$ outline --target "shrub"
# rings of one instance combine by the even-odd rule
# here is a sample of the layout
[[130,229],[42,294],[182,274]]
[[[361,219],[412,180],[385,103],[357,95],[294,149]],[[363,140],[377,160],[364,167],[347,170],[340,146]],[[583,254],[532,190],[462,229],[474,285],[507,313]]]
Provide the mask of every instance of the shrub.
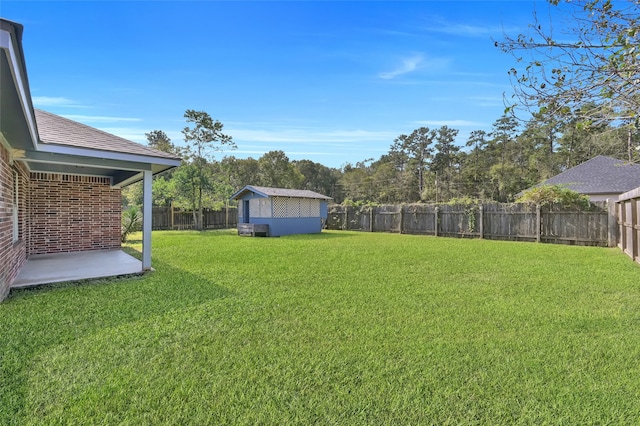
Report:
[[524,192],[516,201],[519,203],[534,203],[543,206],[549,206],[553,204],[560,204],[566,207],[574,207],[582,209],[590,209],[591,203],[587,196],[560,185],[540,185]]
[[134,206],[131,206],[122,212],[121,223],[121,240],[123,243],[127,241],[127,238],[130,233],[135,232],[141,230],[142,218],[142,214],[138,207]]

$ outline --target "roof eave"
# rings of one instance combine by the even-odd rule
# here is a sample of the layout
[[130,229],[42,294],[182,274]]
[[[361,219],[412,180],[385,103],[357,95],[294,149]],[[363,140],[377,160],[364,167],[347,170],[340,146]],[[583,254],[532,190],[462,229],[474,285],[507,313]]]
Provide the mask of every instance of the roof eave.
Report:
[[22,40],[23,26],[17,23],[4,19],[0,19],[0,48],[6,56],[11,72],[11,76],[21,108],[22,117],[25,121],[28,131],[29,140],[23,142],[29,142],[34,150],[38,148],[38,133],[28,80],[22,45]]
[[180,166],[181,162],[179,158],[160,157],[112,151],[100,150],[63,145],[59,145],[48,143],[42,143],[39,152],[54,154],[67,155],[118,161],[134,162],[168,166],[170,168]]
[[235,200],[241,198],[242,195],[247,192],[251,192],[262,197],[266,198],[270,197],[268,195],[261,192],[257,190],[252,186],[251,185],[247,185],[238,191],[230,197],[230,200]]

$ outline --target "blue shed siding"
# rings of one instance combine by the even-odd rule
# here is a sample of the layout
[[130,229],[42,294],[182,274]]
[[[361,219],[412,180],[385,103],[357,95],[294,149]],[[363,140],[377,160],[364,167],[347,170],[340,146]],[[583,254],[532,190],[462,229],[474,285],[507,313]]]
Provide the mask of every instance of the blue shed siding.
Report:
[[[239,216],[238,223],[264,224],[269,225],[269,236],[280,236],[296,234],[301,234],[320,233],[328,216],[328,204],[326,200],[313,199],[319,203],[319,216],[307,217],[275,217],[274,197],[266,197],[253,193],[247,193],[237,199],[241,206],[244,200],[249,200],[252,205],[250,209],[249,220],[245,222],[242,208],[238,209]],[[252,203],[260,203],[260,217],[254,214],[258,205]],[[305,210],[301,207],[299,213],[301,213]],[[283,214],[282,210],[279,214]]]
[[320,217],[326,221],[326,220],[328,217],[328,204],[326,201],[322,200],[320,202]]
[[269,225],[269,235],[274,237],[295,234],[299,234],[320,233],[322,230],[323,221],[319,218],[251,218],[249,223],[258,224],[264,224]]

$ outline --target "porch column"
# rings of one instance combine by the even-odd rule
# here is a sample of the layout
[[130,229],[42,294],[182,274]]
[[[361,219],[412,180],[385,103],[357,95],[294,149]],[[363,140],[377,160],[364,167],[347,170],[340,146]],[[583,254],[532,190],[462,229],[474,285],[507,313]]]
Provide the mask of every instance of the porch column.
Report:
[[149,170],[145,170],[143,177],[143,216],[142,233],[143,233],[142,240],[142,269],[146,271],[151,269],[151,243],[152,221],[152,172]]

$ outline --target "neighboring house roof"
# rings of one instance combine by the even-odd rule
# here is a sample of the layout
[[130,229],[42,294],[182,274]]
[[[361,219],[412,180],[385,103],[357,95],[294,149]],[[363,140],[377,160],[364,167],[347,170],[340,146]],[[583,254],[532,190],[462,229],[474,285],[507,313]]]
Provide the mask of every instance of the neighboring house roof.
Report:
[[247,193],[251,192],[263,197],[282,197],[305,198],[328,200],[333,198],[308,190],[302,190],[266,187],[247,185],[232,196],[231,200],[240,198]]
[[74,121],[39,109],[34,109],[40,141],[45,144],[49,144],[64,145],[73,147],[104,151],[109,151],[121,153],[173,159],[180,159],[177,156],[157,150],[145,146]]
[[629,191],[640,186],[640,165],[630,163],[610,157],[599,155],[583,163],[546,180],[543,184],[554,185],[563,185],[570,189],[583,194],[600,194],[621,193]]

